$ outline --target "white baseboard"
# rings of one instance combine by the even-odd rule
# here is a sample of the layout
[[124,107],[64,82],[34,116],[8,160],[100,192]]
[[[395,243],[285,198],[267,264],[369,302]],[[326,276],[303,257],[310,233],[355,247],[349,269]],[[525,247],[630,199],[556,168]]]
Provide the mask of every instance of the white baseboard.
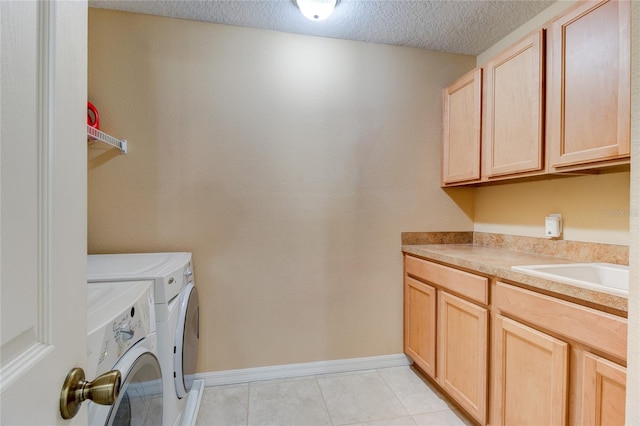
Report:
[[194,378],[203,380],[206,386],[225,385],[247,383],[257,381],[299,377],[326,374],[394,367],[407,366],[411,365],[410,359],[404,354],[389,355],[347,359],[282,365],[222,371],[196,374]]

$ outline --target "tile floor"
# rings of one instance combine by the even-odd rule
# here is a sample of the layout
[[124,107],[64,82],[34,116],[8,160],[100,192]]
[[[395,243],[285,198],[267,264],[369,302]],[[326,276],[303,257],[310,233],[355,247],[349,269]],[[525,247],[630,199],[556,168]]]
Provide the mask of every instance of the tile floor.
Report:
[[290,426],[341,425],[403,426],[430,425],[442,426],[471,424],[443,399],[410,366],[345,373],[313,376],[293,379],[256,382],[247,384],[207,387],[203,394],[196,426],[231,426],[238,425],[253,426],[282,425]]

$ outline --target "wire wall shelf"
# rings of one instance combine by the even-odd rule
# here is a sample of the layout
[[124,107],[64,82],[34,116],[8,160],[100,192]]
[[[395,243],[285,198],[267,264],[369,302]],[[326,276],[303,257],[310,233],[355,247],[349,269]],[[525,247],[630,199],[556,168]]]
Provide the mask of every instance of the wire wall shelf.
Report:
[[87,136],[88,140],[93,141],[99,141],[107,144],[120,150],[122,154],[127,154],[127,141],[117,139],[91,126],[87,125]]

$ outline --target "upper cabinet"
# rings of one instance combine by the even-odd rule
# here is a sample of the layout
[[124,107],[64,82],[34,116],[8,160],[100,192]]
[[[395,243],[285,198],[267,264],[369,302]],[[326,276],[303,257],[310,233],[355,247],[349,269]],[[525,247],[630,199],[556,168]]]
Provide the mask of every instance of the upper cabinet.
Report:
[[482,73],[481,69],[476,69],[457,80],[444,90],[443,97],[443,139],[442,162],[442,184],[477,181],[480,177],[481,120],[481,91]]
[[482,66],[461,78],[445,89],[443,122],[442,159],[442,186],[451,186],[482,183],[515,178],[576,171],[630,163],[630,1],[605,0],[580,2],[547,25],[516,43]]
[[630,154],[630,2],[609,0],[596,3],[586,2],[553,22],[550,28],[551,52],[551,65],[549,130],[550,165],[554,168],[628,158]]
[[482,174],[490,178],[510,174],[542,170],[544,166],[543,155],[544,133],[544,31],[541,30],[522,40],[492,60],[485,66],[486,88],[483,142],[484,148],[484,169]]

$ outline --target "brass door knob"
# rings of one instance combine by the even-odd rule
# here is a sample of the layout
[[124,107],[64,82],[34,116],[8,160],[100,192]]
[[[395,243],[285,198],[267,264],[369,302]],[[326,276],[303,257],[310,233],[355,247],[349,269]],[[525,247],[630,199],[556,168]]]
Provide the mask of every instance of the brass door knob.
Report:
[[68,374],[63,385],[60,398],[60,410],[61,414],[64,419],[71,419],[76,415],[83,401],[88,399],[98,404],[105,405],[112,405],[117,399],[120,391],[121,383],[121,373],[117,370],[112,370],[101,375],[91,382],[85,380],[85,374],[82,368],[74,368]]

